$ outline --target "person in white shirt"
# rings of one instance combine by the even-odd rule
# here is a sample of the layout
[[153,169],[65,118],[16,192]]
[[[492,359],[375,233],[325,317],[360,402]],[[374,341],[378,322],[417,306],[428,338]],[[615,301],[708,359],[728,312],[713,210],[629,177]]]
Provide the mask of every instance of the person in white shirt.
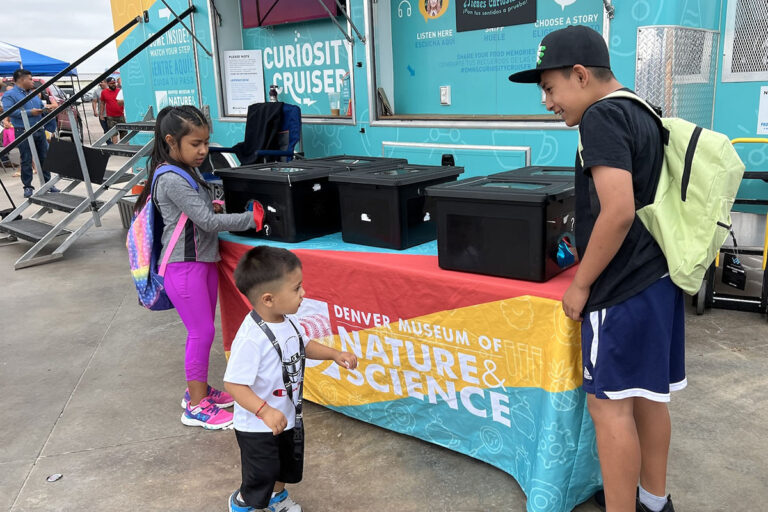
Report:
[[288,496],[284,483],[298,483],[302,479],[304,442],[301,409],[305,358],[333,361],[349,370],[357,367],[357,356],[308,339],[300,333],[297,320],[288,316],[296,313],[304,296],[301,261],[289,250],[266,246],[258,246],[248,251],[241,259],[234,273],[235,284],[252,305],[253,310],[243,321],[232,344],[230,356],[224,378],[225,388],[235,400],[234,427],[241,453],[242,481],[240,488],[232,493],[229,499],[229,511],[236,512],[266,510],[273,512],[300,512],[302,508]]

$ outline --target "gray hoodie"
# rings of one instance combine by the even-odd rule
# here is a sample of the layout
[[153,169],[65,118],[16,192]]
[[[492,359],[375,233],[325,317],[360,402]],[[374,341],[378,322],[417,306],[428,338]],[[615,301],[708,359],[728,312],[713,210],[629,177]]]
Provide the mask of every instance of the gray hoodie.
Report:
[[[212,200],[207,187],[200,186],[196,192],[185,178],[173,172],[166,172],[157,178],[154,189],[153,200],[161,213],[165,227],[162,236],[163,250],[160,257],[161,262],[182,212],[186,213],[189,219],[172,252],[169,263],[189,261],[214,262],[220,261],[218,235],[219,231],[241,231],[255,227],[252,212],[248,211],[234,214],[214,214]],[[201,175],[195,170],[195,174],[202,181]]]

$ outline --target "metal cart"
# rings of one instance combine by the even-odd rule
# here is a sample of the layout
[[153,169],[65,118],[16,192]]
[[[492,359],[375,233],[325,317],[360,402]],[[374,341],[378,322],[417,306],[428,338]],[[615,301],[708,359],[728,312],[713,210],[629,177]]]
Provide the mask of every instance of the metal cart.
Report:
[[[768,215],[733,212],[732,215],[738,246],[728,245],[734,241],[729,238],[706,273],[699,291],[692,299],[698,315],[703,314],[706,308],[715,308],[764,313],[768,310],[768,274],[765,270],[768,250]],[[748,280],[746,290],[742,293],[718,291],[716,286],[722,273],[721,263],[725,254],[737,255],[740,259],[761,257],[762,278],[757,282]],[[735,198],[734,205],[768,206],[768,199],[751,199]],[[742,179],[761,180],[768,182],[768,171],[746,171]],[[732,140],[732,144],[747,143],[768,143],[768,138],[738,138]],[[738,226],[744,227],[741,231]],[[742,220],[738,216],[744,216]]]

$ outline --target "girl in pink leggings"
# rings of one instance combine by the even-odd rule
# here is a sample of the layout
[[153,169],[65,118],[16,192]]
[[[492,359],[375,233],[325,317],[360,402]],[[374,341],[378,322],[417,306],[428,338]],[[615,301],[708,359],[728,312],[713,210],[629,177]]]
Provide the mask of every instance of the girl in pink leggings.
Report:
[[[221,206],[212,202],[210,187],[197,169],[208,155],[209,127],[204,115],[194,106],[165,107],[160,111],[156,120],[154,149],[150,157],[147,186],[137,200],[136,211],[142,208],[150,195],[161,215],[165,226],[162,236],[163,250],[159,258],[163,258],[170,245],[171,253],[164,277],[165,289],[188,332],[185,353],[185,368],[187,387],[181,403],[184,410],[180,420],[185,425],[217,430],[228,426],[234,421],[232,413],[224,409],[234,404],[231,395],[208,385],[209,356],[215,333],[215,317],[218,281],[216,263],[220,258],[218,247],[218,231],[240,231],[261,226],[261,211],[223,215]],[[184,229],[175,244],[169,243],[180,219]],[[155,170],[164,163],[174,166],[173,170],[154,176]]]

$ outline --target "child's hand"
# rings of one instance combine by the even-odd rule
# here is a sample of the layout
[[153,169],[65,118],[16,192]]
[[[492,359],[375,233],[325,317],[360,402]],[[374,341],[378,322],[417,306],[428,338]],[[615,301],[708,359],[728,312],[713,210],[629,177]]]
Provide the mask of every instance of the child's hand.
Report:
[[589,287],[582,287],[577,285],[574,280],[565,293],[562,300],[562,306],[566,316],[577,322],[583,321],[582,312],[589,297],[590,289]]
[[260,418],[272,431],[275,436],[284,431],[287,425],[287,420],[284,414],[280,410],[270,407],[268,404],[261,412]]
[[341,352],[333,359],[336,363],[348,369],[355,369],[357,366],[357,358],[355,354],[347,352]]
[[213,210],[215,214],[218,214],[223,213],[223,208],[221,204],[215,203],[213,205]]

